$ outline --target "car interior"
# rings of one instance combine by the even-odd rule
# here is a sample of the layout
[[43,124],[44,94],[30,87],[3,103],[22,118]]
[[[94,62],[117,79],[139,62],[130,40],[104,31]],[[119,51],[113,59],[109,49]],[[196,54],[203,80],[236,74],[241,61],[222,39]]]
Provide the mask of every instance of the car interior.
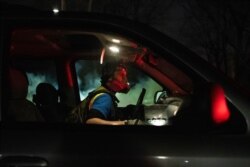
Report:
[[[80,101],[84,99],[89,92],[99,85],[100,70],[102,65],[105,61],[120,59],[129,64],[129,81],[131,85],[131,91],[127,94],[117,94],[118,99],[122,99],[118,107],[124,107],[130,104],[137,105],[144,104],[144,116],[141,120],[143,125],[156,126],[173,126],[184,128],[202,127],[202,129],[213,129],[234,130],[241,133],[246,131],[246,122],[243,116],[226,99],[222,88],[218,85],[211,83],[207,83],[192,73],[173,61],[166,55],[162,55],[155,50],[138,42],[123,36],[116,34],[100,32],[92,32],[83,30],[48,28],[17,28],[11,32],[11,38],[8,59],[9,78],[8,82],[10,90],[6,92],[9,96],[8,112],[3,120],[8,120],[20,122],[40,121],[43,122],[64,122],[67,115]],[[218,105],[224,107],[223,113],[217,113],[216,109]],[[222,103],[217,105],[218,97]]]
[[8,122],[9,121],[29,121],[33,122],[38,121],[43,121],[43,119],[40,113],[34,104],[30,101],[26,99],[26,98],[28,91],[28,82],[27,77],[25,73],[13,68],[9,68],[9,81],[10,91],[8,101],[9,109],[7,113]]

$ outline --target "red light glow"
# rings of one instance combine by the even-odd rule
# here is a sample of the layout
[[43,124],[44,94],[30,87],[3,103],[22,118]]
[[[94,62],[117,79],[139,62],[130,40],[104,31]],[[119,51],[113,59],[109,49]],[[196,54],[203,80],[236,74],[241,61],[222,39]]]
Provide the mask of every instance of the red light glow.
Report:
[[215,85],[212,89],[212,95],[211,99],[212,105],[212,119],[216,124],[220,124],[225,122],[229,120],[230,116],[230,112],[226,103],[225,93],[224,92],[223,88],[219,85]]
[[66,66],[67,80],[70,87],[73,87],[73,79],[72,78],[70,64],[68,63],[67,62]]

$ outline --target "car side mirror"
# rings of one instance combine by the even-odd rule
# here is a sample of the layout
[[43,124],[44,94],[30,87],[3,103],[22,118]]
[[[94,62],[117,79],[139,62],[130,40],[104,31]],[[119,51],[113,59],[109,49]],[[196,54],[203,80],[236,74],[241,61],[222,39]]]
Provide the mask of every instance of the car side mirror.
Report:
[[154,98],[154,102],[155,104],[159,104],[163,103],[164,99],[168,97],[168,94],[166,90],[162,90],[164,91],[159,91],[155,92]]

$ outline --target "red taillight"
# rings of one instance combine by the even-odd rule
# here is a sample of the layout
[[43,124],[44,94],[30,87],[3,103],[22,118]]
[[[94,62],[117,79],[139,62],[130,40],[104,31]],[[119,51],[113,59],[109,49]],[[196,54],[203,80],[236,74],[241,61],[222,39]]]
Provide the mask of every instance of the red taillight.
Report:
[[225,95],[223,88],[219,85],[215,85],[212,89],[212,95],[211,99],[212,105],[212,119],[214,123],[219,124],[223,123],[229,120],[230,116],[230,112],[227,105]]

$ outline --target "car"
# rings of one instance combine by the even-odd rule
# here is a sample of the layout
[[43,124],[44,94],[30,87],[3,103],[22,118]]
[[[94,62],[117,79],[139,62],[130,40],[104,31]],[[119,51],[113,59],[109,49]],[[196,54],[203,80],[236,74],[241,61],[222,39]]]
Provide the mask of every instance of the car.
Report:
[[[13,13],[6,11],[1,14],[1,74],[0,161],[1,166],[134,166],[152,166],[157,167],[170,166],[227,166],[231,167],[240,166],[250,166],[250,142],[249,138],[250,124],[250,112],[249,95],[213,67],[206,61],[180,43],[147,25],[116,16],[90,13],[61,12],[57,13],[37,11],[30,11]],[[127,63],[131,89],[128,94],[116,94],[120,101],[118,107],[122,108],[132,104],[136,106],[143,105],[142,117],[136,118],[135,124],[124,126],[107,126],[72,123],[65,121],[69,113],[99,84],[100,73],[101,67],[108,61],[122,61]]]

